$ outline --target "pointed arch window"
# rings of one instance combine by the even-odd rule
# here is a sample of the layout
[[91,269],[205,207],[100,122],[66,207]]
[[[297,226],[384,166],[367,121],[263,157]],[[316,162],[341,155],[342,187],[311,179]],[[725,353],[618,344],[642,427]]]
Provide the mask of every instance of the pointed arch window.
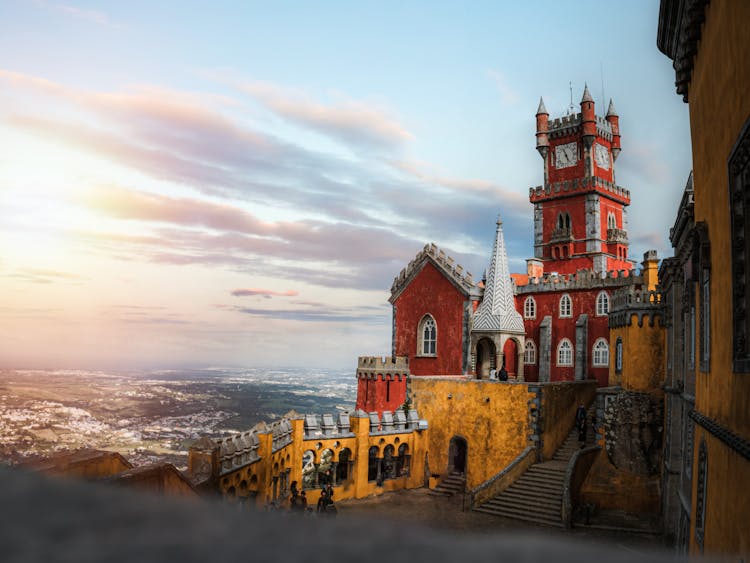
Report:
[[529,365],[536,365],[536,348],[535,343],[531,340],[527,340],[525,344],[524,353],[524,364]]
[[608,229],[615,229],[617,228],[617,224],[615,215],[613,212],[609,212],[607,218],[607,225]]
[[570,340],[564,337],[560,342],[557,349],[557,365],[562,367],[566,367],[573,366],[573,346]]
[[437,330],[434,318],[430,315],[425,315],[420,322],[418,330],[418,356],[436,356]]
[[615,369],[617,373],[621,373],[623,364],[623,344],[622,339],[618,337],[616,342],[615,361]]
[[596,316],[606,316],[609,311],[609,297],[607,291],[601,291],[598,295],[596,301]]
[[608,367],[609,363],[609,348],[607,340],[603,338],[598,338],[593,347],[593,367]]
[[563,294],[560,299],[559,306],[559,317],[563,318],[567,318],[572,317],[572,300],[568,294]]
[[524,319],[536,319],[536,303],[533,297],[529,296],[524,302]]

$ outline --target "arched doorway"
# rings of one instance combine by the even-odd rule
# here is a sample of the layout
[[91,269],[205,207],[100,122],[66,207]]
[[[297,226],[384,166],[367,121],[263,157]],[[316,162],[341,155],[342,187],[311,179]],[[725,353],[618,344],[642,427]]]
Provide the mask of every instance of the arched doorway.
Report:
[[467,441],[463,438],[455,435],[450,442],[448,456],[448,472],[466,473],[467,448]]
[[503,359],[505,367],[509,377],[513,377],[517,376],[518,370],[518,345],[514,338],[508,338],[503,347]]
[[477,359],[476,366],[476,375],[477,379],[488,379],[490,372],[495,366],[496,351],[494,342],[488,338],[481,338],[477,343],[477,350],[476,355]]

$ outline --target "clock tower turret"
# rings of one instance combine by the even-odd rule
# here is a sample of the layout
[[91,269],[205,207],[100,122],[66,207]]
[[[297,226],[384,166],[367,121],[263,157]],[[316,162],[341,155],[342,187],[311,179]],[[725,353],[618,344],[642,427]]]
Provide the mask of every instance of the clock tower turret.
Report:
[[626,207],[630,204],[629,191],[615,184],[614,163],[620,151],[619,118],[611,101],[606,117],[596,115],[594,101],[586,85],[580,104],[581,113],[573,113],[551,120],[542,99],[536,114],[536,147],[543,160],[544,184],[530,189],[530,200],[534,207],[534,226],[535,240],[534,259],[529,261],[529,271],[566,274],[574,273],[581,269],[589,269],[598,273],[609,270],[631,269],[632,265],[627,256],[628,250]]

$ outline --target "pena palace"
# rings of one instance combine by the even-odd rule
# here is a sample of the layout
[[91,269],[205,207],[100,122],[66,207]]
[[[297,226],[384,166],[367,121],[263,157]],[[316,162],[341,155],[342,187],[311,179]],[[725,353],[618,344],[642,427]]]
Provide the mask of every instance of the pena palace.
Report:
[[[526,274],[509,273],[502,224],[498,217],[496,236],[485,279],[476,283],[464,269],[433,244],[427,245],[394,280],[390,300],[393,308],[392,365],[378,372],[360,360],[356,408],[369,412],[394,411],[407,400],[407,372],[412,376],[444,376],[469,375],[477,379],[488,379],[504,368],[510,380],[533,382],[568,381],[595,379],[600,387],[608,385],[610,356],[608,316],[613,291],[628,284],[633,263],[628,256],[627,208],[630,203],[630,192],[616,183],[615,164],[621,149],[619,118],[611,100],[605,116],[596,115],[595,102],[585,87],[579,110],[552,120],[541,98],[536,115],[536,148],[542,158],[543,184],[528,191],[534,219],[534,257],[528,259]],[[653,250],[645,254],[644,271],[656,271],[658,261]]]

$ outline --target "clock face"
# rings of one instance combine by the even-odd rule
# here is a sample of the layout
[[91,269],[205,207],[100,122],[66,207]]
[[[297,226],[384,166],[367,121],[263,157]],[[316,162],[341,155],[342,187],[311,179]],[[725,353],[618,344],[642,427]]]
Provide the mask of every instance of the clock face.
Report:
[[609,170],[610,166],[610,160],[609,153],[608,149],[604,146],[597,143],[594,148],[594,155],[597,166],[601,168]]
[[557,169],[566,168],[574,165],[578,162],[577,153],[577,142],[572,142],[562,145],[555,146],[555,165]]

